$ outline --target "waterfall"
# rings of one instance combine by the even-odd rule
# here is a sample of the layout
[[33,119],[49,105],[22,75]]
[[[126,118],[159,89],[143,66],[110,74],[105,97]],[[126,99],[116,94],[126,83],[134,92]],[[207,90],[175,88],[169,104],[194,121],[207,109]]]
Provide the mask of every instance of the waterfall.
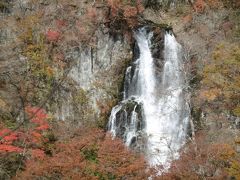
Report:
[[123,139],[126,145],[144,152],[145,153],[150,165],[154,167],[161,164],[165,169],[169,168],[172,160],[178,158],[178,153],[185,141],[187,133],[189,110],[187,103],[184,98],[185,95],[183,90],[185,85],[184,73],[182,71],[183,62],[182,61],[182,50],[181,46],[176,40],[173,34],[169,32],[166,32],[164,38],[164,65],[161,74],[161,78],[156,78],[154,59],[152,58],[151,47],[151,38],[153,37],[153,33],[148,33],[144,27],[135,32],[135,38],[139,51],[139,57],[126,69],[124,86],[123,99],[118,105],[113,108],[109,119],[108,128],[114,137],[119,137]]

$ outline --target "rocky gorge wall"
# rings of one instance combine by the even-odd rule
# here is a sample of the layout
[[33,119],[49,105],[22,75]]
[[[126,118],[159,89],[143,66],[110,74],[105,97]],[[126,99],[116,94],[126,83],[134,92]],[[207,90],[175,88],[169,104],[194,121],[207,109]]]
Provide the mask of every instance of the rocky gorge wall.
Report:
[[239,178],[240,126],[239,84],[240,54],[239,40],[240,34],[240,14],[239,9],[240,5],[237,0],[202,0],[190,1],[160,0],[156,1],[144,0],[145,11],[136,1],[125,4],[113,3],[121,1],[80,1],[76,0],[42,1],[29,0],[19,1],[10,1],[2,0],[0,5],[0,126],[13,129],[22,122],[29,123],[24,109],[29,105],[45,109],[48,114],[48,121],[55,129],[56,135],[59,139],[69,133],[58,128],[68,126],[71,133],[75,127],[82,127],[89,126],[105,128],[112,108],[121,97],[125,69],[130,63],[133,57],[132,52],[139,51],[132,40],[132,30],[137,26],[135,22],[142,26],[148,24],[155,26],[152,50],[156,71],[156,77],[161,78],[162,58],[163,39],[161,29],[172,29],[178,41],[183,47],[185,52],[184,61],[184,71],[189,83],[186,89],[192,93],[187,98],[191,107],[192,136],[180,158],[169,171],[175,173],[170,177],[191,178],[234,177]]
[[[68,77],[70,79],[74,82],[73,86],[66,83],[64,89],[59,93],[58,105],[56,117],[60,120],[72,121],[73,120],[77,121],[78,118],[82,117],[84,118],[78,121],[80,122],[85,119],[91,119],[95,123],[97,119],[106,118],[106,114],[111,106],[121,94],[121,90],[124,74],[123,72],[125,67],[130,60],[132,55],[131,46],[123,36],[119,36],[115,39],[108,34],[99,29],[97,33],[97,41],[94,47],[87,48],[81,47],[74,49],[75,50],[68,55],[72,56],[76,63],[71,70]],[[78,95],[74,94],[74,88],[81,91]],[[81,102],[77,102],[78,99]],[[83,117],[85,114],[87,117]],[[104,115],[104,117],[100,116]]]
[[[46,63],[48,67],[34,77],[40,78],[41,86],[36,85],[36,89],[44,92],[36,95],[35,100],[29,99],[29,103],[33,103],[37,105],[46,100],[51,88],[55,86],[57,90],[52,95],[51,99],[44,105],[52,115],[53,119],[63,121],[70,125],[97,124],[102,127],[105,126],[108,114],[115,102],[121,95],[121,90],[124,74],[124,69],[130,61],[132,57],[132,45],[122,33],[112,33],[106,25],[102,24],[106,8],[96,5],[99,9],[97,11],[90,8],[88,2],[82,2],[74,1],[68,4],[61,4],[65,7],[52,3],[42,2],[33,5],[31,1],[17,2],[4,2],[1,17],[4,21],[3,25],[0,32],[1,52],[1,59],[2,85],[1,94],[4,104],[10,104],[9,110],[13,112],[20,108],[21,103],[14,109],[19,92],[15,92],[15,88],[10,84],[5,72],[10,74],[12,80],[16,82],[16,86],[27,76],[24,72],[28,66],[28,60],[32,59],[41,63]],[[54,37],[49,39],[45,38],[43,44],[40,44],[39,37],[43,35],[48,37],[47,32]],[[53,17],[56,12],[65,15],[54,22]],[[46,9],[45,16],[47,19],[40,18],[38,12]],[[32,46],[40,49],[46,56],[41,56]],[[72,13],[72,16],[66,15],[62,8]],[[25,16],[28,22],[24,22],[24,18],[15,18],[20,15]],[[79,30],[69,27],[73,25],[81,26]],[[48,82],[45,81],[43,75],[50,79]],[[37,24],[35,30],[33,27],[34,22]],[[45,25],[49,27],[46,34]],[[82,28],[83,20],[86,27]],[[35,71],[42,71],[39,67]],[[25,34],[26,29],[31,30]],[[20,23],[20,28],[15,27]],[[19,74],[22,74],[22,78],[19,78]],[[100,19],[96,18],[97,13]],[[101,24],[94,24],[99,21]],[[58,28],[57,31],[52,29]],[[81,33],[77,35],[73,33]],[[91,41],[89,45],[89,38]],[[24,53],[25,50],[29,52]]]

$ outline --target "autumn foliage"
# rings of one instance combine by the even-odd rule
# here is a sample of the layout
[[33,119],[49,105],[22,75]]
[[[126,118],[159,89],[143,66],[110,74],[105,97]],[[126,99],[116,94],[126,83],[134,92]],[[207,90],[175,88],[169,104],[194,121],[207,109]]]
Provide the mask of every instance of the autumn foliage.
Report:
[[195,12],[200,13],[204,12],[205,8],[206,8],[206,4],[204,0],[196,0],[193,6],[193,7],[195,11]]
[[46,156],[41,160],[36,161],[30,160],[26,165],[26,170],[17,175],[17,179],[32,179],[36,178],[65,179],[137,179],[144,179],[148,174],[144,159],[139,155],[137,155],[129,151],[120,140],[112,140],[111,136],[105,134],[102,130],[96,129],[80,129],[74,133],[74,136],[66,141],[57,143],[52,156]]
[[169,171],[163,174],[163,179],[205,179],[227,179],[231,177],[236,179],[240,179],[240,157],[236,152],[231,145],[227,144],[216,143],[214,144],[208,143],[202,133],[198,133],[196,140],[196,143],[191,143],[183,150],[179,159],[173,162],[171,167]]
[[138,23],[138,19],[137,21],[138,15],[140,15],[144,11],[144,7],[142,4],[141,0],[138,0],[134,3],[128,3],[124,1],[120,0],[108,0],[107,3],[107,4],[110,8],[110,13],[109,17],[108,17],[112,24],[114,24],[114,22],[123,22],[125,21],[128,26],[128,27],[132,28],[136,26]]
[[229,111],[236,116],[240,116],[240,106],[239,101],[240,95],[239,97],[240,81],[239,83],[240,75],[240,65],[239,61],[240,57],[240,49],[238,45],[232,44],[219,44],[213,52],[212,55],[212,59],[211,63],[207,64],[204,69],[202,75],[203,76],[202,85],[204,87],[201,93],[200,92],[200,97],[206,101],[211,105],[215,102],[219,102],[214,104],[218,106],[217,110],[224,110],[224,109]]
[[42,158],[44,156],[43,143],[49,141],[42,135],[49,130],[49,125],[47,121],[47,115],[43,109],[37,107],[33,107],[29,106],[25,109],[27,114],[30,119],[30,123],[28,124],[28,128],[25,129],[20,127],[17,131],[13,131],[7,128],[3,128],[0,132],[0,136],[2,137],[0,147],[0,152],[11,153],[9,152],[21,153],[25,153],[27,152],[34,157],[38,157]]
[[[47,40],[51,41],[52,42],[57,41],[60,37],[60,33],[57,31],[53,30],[49,29],[51,30],[48,30],[46,34]],[[61,22],[58,21],[58,24],[56,25],[61,26],[60,22],[61,24]]]

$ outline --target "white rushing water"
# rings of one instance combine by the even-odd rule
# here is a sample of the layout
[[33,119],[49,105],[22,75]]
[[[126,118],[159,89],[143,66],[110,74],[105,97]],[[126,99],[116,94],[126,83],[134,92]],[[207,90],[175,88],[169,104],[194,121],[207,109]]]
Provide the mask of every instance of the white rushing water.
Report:
[[109,121],[109,131],[115,136],[123,138],[127,146],[131,146],[131,144],[137,144],[139,139],[143,139],[144,136],[147,141],[141,141],[141,143],[145,143],[143,148],[150,165],[153,166],[162,165],[165,169],[169,168],[172,160],[178,158],[178,152],[184,143],[186,138],[189,112],[187,103],[184,99],[184,94],[183,89],[185,84],[184,75],[181,69],[183,64],[182,59],[182,49],[180,45],[172,34],[167,32],[164,38],[164,65],[161,73],[163,77],[156,79],[155,67],[151,52],[151,43],[152,33],[147,33],[144,27],[135,33],[135,37],[139,51],[139,58],[135,60],[131,66],[127,68],[125,76],[123,99],[117,106],[113,108]]

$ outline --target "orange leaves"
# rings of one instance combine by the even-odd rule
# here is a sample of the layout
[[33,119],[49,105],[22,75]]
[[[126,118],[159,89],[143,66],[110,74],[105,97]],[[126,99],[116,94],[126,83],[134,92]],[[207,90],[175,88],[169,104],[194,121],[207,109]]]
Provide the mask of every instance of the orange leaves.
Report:
[[67,26],[67,22],[64,20],[59,19],[57,20],[56,21],[56,27],[60,29],[66,26]]
[[40,133],[33,131],[32,133],[31,131],[31,135],[34,139],[38,140],[42,138],[42,135]]
[[107,134],[107,135],[102,143],[101,142],[102,146],[99,149],[98,155],[99,157],[99,161],[102,166],[99,167],[99,171],[103,171],[103,172],[107,170],[114,174],[115,174],[115,176],[120,178],[125,176],[129,178],[135,173],[136,173],[138,178],[142,178],[146,177],[144,170],[146,167],[145,161],[144,161],[143,157],[137,155],[129,151],[124,145],[120,139],[118,139],[112,140],[111,134]]
[[120,0],[107,0],[107,3],[110,8],[111,12],[111,16],[113,16],[114,17],[118,15],[118,12],[120,8],[121,3]]
[[211,156],[218,160],[226,161],[231,159],[232,158],[236,155],[236,153],[233,148],[234,147],[232,147],[228,144],[213,144],[213,145],[209,147],[209,151],[211,154]]
[[50,29],[46,32],[46,36],[47,40],[52,41],[50,42],[55,42],[59,40],[60,36],[60,32],[53,30]]
[[107,4],[110,8],[110,12],[111,12],[108,18],[111,20],[109,21],[116,21],[118,24],[119,27],[119,22],[125,23],[126,24],[127,22],[128,27],[132,28],[136,26],[138,24],[138,20],[137,19],[139,14],[143,13],[144,9],[144,7],[142,4],[141,0],[138,0],[133,3],[128,3],[127,1],[115,0],[108,0],[107,3]]
[[138,13],[143,13],[144,9],[144,7],[141,0],[137,0],[137,7]]
[[45,154],[43,150],[39,149],[32,149],[31,152],[33,158],[43,159],[46,155]]
[[135,18],[137,16],[138,12],[137,8],[135,7],[131,7],[133,6],[126,5],[125,7],[124,5],[123,12],[124,18],[126,19],[129,26],[129,27],[133,27],[135,26],[137,22]]
[[221,91],[222,90],[215,88],[207,90],[202,90],[200,95],[201,97],[202,98],[206,100],[211,101],[215,100],[219,95],[220,97]]
[[234,164],[233,163],[238,161],[237,165],[239,168],[240,164],[239,157],[231,145],[227,144],[214,144],[208,141],[204,136],[205,131],[203,135],[202,133],[196,135],[196,140],[194,144],[192,143],[187,146],[182,153],[179,159],[173,162],[169,172],[165,173],[163,177],[169,177],[169,179],[227,179],[233,175],[227,171],[233,168]]
[[97,17],[97,13],[96,8],[91,7],[87,9],[87,11],[86,15],[89,20],[94,23],[95,22]]
[[193,19],[192,15],[190,14],[183,17],[183,21],[186,25],[186,23],[190,23]]
[[136,16],[138,12],[136,7],[131,7],[133,6],[126,5],[124,8],[124,17],[127,18]]
[[[215,49],[212,53],[212,58],[210,62],[206,64],[202,72],[202,88],[200,92],[200,99],[206,100],[210,102],[212,101],[216,101],[214,104],[218,107],[214,109],[223,110],[227,110],[234,113],[234,109],[239,106],[239,93],[238,93],[240,86],[239,80],[240,78],[240,64],[238,59],[239,57],[240,48],[236,44],[232,43],[233,44],[225,43],[220,43]],[[230,26],[231,29],[231,24],[226,23],[226,26]],[[212,106],[213,104],[208,104]]]
[[221,1],[219,0],[206,0],[206,2],[210,8],[215,9],[217,9],[223,7],[223,5]]
[[206,2],[205,4],[204,0],[196,0],[193,6],[194,10],[198,13],[203,13],[206,7]]
[[40,150],[31,152],[42,160],[29,161],[27,165],[27,169],[17,176],[21,179],[31,179],[39,177],[40,178],[44,176],[53,177],[59,171],[59,178],[64,179],[69,179],[69,177],[76,179],[123,179],[121,178],[130,179],[143,179],[147,177],[146,166],[144,159],[129,151],[124,145],[121,140],[112,140],[111,136],[105,134],[102,130],[96,129],[82,129],[74,132],[74,136],[63,142],[59,142],[56,146],[55,150],[53,153],[52,157],[46,156]]
[[45,125],[40,125],[40,126],[36,128],[36,130],[43,131],[44,130],[48,130],[49,129],[49,125],[47,124],[43,124]]
[[199,13],[203,13],[205,11],[206,7],[209,7],[211,9],[218,9],[223,7],[223,5],[222,1],[218,0],[196,0],[194,4],[193,3],[193,7],[195,11],[195,12]]
[[0,153],[3,152],[15,152],[19,153],[23,151],[23,149],[12,145],[0,144]]

